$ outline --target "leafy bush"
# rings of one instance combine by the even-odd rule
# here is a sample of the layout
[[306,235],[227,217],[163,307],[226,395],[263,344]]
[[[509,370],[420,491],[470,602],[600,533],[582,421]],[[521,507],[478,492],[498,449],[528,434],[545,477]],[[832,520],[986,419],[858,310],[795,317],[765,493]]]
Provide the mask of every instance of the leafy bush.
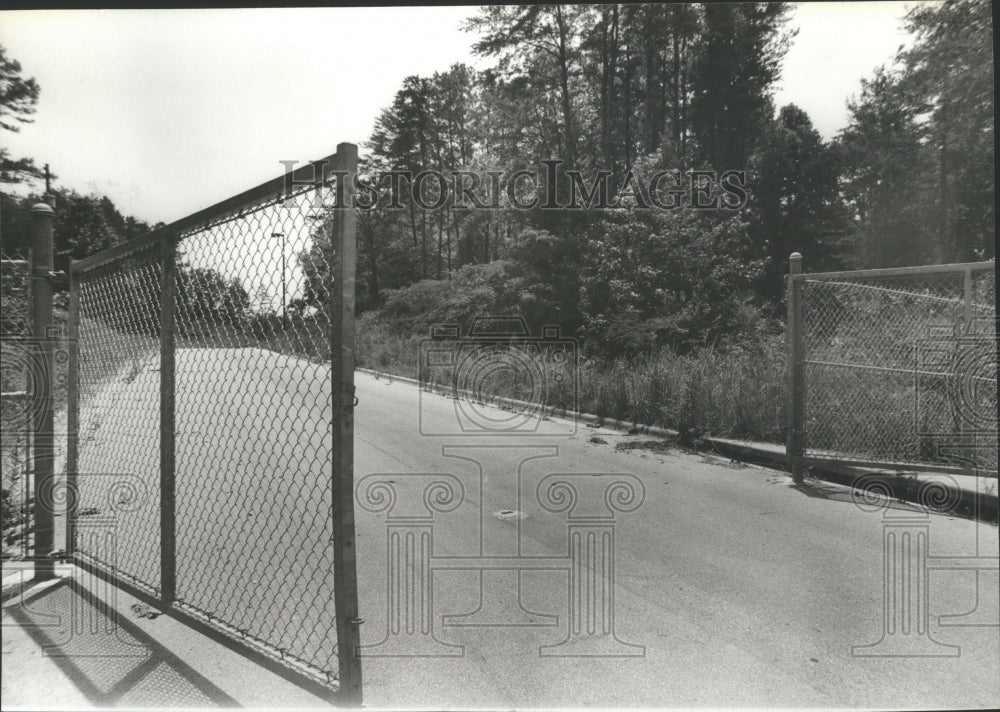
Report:
[[747,331],[759,310],[751,304],[751,287],[762,263],[747,258],[744,225],[735,217],[722,217],[687,211],[648,210],[636,211],[622,209],[607,212],[607,218],[592,231],[585,278],[584,308],[588,316],[583,335],[595,352],[607,357],[635,356],[654,352],[654,347],[667,347],[682,354],[705,345],[715,345]]
[[422,280],[402,289],[387,292],[385,304],[381,312],[388,324],[401,333],[428,333],[431,325],[444,323],[468,325],[475,316],[482,314],[518,314],[510,271],[511,265],[508,261],[496,261],[486,264],[465,266],[456,272],[452,280]]

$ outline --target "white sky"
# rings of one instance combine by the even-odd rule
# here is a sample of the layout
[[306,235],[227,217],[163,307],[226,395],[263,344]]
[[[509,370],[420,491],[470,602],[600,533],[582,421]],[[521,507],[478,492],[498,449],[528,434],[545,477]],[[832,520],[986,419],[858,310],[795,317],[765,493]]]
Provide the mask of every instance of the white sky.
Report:
[[[284,172],[279,160],[312,160],[333,153],[338,142],[364,143],[380,110],[390,103],[404,76],[444,70],[457,61],[479,65],[469,52],[474,37],[458,28],[475,7],[443,7],[321,8],[197,10],[12,11],[0,12],[0,43],[42,87],[35,122],[1,138],[14,156],[32,156],[38,164],[50,163],[62,186],[108,195],[123,213],[153,221],[173,221]],[[859,91],[859,79],[890,59],[906,37],[898,22],[912,3],[892,2],[844,3],[804,3],[795,9],[792,24],[801,30],[786,58],[776,104],[795,102],[809,114],[819,131],[828,139],[847,123],[846,99]]]

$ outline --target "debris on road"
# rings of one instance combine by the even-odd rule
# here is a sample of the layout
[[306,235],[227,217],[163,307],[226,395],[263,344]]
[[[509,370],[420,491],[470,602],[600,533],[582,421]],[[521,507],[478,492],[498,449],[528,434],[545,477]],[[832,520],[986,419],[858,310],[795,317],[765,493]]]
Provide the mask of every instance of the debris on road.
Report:
[[129,608],[135,613],[137,617],[141,618],[156,619],[161,613],[142,603],[135,603]]

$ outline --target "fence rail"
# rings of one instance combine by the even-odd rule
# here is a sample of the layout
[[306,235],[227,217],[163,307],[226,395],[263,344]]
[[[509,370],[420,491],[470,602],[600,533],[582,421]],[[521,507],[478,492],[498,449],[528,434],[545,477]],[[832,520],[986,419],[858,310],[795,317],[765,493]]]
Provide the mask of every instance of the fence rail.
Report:
[[838,460],[896,469],[944,469],[995,475],[997,468],[997,341],[995,298],[995,264],[991,262],[810,274],[801,272],[801,255],[793,254],[788,282],[789,414],[787,450],[794,477],[800,480],[809,460]]
[[354,218],[350,198],[358,150],[342,143],[336,153],[138,238],[70,265],[70,331],[79,347],[71,369],[68,424],[68,486],[75,516],[68,517],[67,542],[76,560],[156,600],[161,607],[274,660],[285,674],[306,674],[338,690],[337,700],[353,706],[361,701],[353,510],[352,411],[342,395],[353,391]]

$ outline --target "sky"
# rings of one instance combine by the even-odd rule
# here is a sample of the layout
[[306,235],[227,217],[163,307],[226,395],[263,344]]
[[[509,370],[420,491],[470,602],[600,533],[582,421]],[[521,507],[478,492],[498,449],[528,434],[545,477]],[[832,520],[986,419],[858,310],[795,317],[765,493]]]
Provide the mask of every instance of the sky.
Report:
[[[458,61],[482,68],[491,62],[471,55],[474,36],[459,27],[476,9],[471,6],[433,7],[299,8],[187,10],[0,11],[0,43],[42,87],[34,123],[0,137],[14,157],[32,156],[38,164],[50,163],[60,186],[109,196],[122,213],[152,222],[176,220],[283,173],[282,160],[310,161],[334,153],[339,142],[365,143],[380,110],[389,105],[404,76],[445,70]],[[913,2],[827,2],[798,4],[789,25],[800,30],[787,55],[775,98],[778,106],[793,102],[806,111],[824,138],[832,138],[847,122],[846,99],[860,91],[860,80],[881,64],[888,64],[907,37],[899,22]]]

